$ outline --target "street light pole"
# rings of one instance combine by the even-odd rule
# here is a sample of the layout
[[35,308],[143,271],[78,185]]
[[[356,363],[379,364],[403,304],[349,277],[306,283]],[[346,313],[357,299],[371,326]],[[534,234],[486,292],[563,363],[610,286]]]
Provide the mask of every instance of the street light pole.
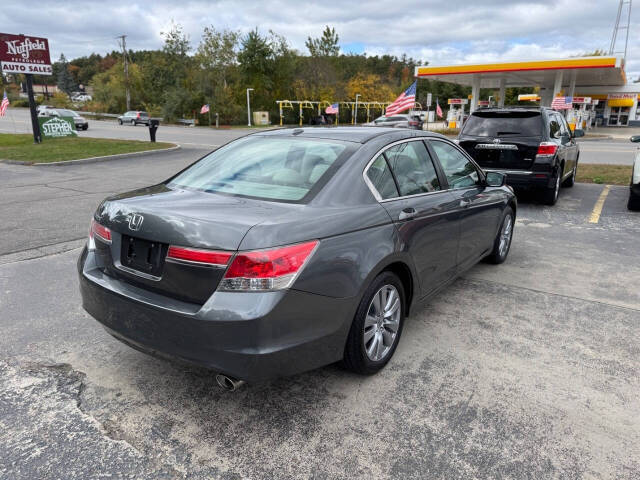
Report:
[[247,112],[248,124],[249,128],[251,126],[250,107],[250,91],[251,91],[255,90],[252,88],[248,88],[246,89],[247,103]]
[[358,101],[359,96],[361,96],[360,94],[356,94],[355,103],[355,111],[354,120],[354,124],[357,124],[358,103]]

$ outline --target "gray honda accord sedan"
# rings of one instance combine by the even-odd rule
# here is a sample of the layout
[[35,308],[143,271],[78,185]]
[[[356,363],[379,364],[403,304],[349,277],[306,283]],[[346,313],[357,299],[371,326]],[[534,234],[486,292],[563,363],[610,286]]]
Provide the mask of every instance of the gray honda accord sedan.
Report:
[[357,373],[370,374],[382,369],[395,353],[408,312],[480,260],[503,263],[509,251],[518,204],[502,173],[484,173],[462,149],[443,136],[426,132],[373,127],[318,127],[260,132],[238,139],[210,153],[163,183],[107,198],[98,208],[91,222],[89,240],[78,261],[83,307],[116,338],[142,351],[211,367],[228,386],[240,380],[257,381],[300,372],[338,361]]

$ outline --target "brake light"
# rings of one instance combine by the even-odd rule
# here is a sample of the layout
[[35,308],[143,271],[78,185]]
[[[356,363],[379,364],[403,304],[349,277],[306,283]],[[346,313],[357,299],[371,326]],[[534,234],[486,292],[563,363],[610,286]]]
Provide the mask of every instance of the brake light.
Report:
[[90,241],[97,237],[101,240],[106,243],[111,243],[111,232],[109,228],[105,227],[97,222],[93,219],[92,219],[90,231]]
[[273,249],[238,253],[233,260],[218,288],[219,290],[234,291],[263,291],[285,289],[291,285],[317,246],[319,241],[315,240],[310,242]]
[[550,142],[544,142],[540,143],[538,148],[537,155],[546,156],[553,156],[556,152],[558,147],[556,143]]
[[224,252],[189,248],[173,246],[170,246],[166,257],[171,259],[204,264],[227,266],[232,254],[228,252]]

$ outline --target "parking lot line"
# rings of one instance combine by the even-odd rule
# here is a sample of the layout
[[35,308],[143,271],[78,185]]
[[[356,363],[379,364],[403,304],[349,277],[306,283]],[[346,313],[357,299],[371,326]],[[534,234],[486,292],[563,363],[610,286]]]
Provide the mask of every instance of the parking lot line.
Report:
[[589,223],[598,224],[603,207],[603,206],[610,189],[611,185],[606,185],[598,198],[595,204],[589,219]]

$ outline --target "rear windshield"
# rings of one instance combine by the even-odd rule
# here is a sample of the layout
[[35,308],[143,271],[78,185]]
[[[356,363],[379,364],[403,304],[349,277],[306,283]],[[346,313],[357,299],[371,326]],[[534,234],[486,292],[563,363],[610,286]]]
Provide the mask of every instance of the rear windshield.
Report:
[[184,187],[203,191],[235,195],[270,200],[294,202],[305,201],[326,182],[345,155],[348,155],[347,144],[337,141],[255,136],[235,141],[213,152],[169,181],[169,186]]
[[542,136],[542,122],[540,112],[525,111],[517,112],[478,112],[471,115],[467,120],[463,128],[462,133],[466,135],[495,137],[506,136]]

